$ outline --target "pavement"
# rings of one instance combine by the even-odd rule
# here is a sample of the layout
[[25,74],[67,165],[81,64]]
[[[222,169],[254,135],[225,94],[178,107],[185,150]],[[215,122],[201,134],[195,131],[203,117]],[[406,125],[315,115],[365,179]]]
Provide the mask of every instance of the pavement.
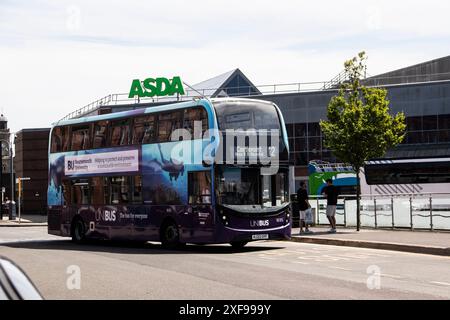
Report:
[[[333,234],[328,233],[328,228],[322,226],[310,228],[315,233],[306,235],[299,235],[299,228],[292,228],[292,241],[306,243],[324,245],[355,247],[384,250],[398,251],[414,253],[446,256],[450,256],[450,232],[398,230],[382,229],[363,229],[358,232],[354,229],[350,228],[338,228],[337,233]],[[47,225],[47,216],[43,215],[22,215],[20,223],[18,218],[13,221],[9,221],[7,217],[0,221],[0,227],[42,227]]]
[[331,245],[338,246],[359,247],[363,248],[387,250],[409,252],[414,253],[450,256],[450,232],[398,230],[376,229],[363,229],[358,232],[354,229],[350,228],[338,228],[337,233],[333,234],[328,233],[329,228],[321,227],[315,227],[310,229],[314,234],[299,235],[299,228],[292,229],[292,241],[305,243]]
[[9,220],[9,219],[8,215],[4,213],[3,219],[1,220],[0,221],[0,227],[20,227],[47,226],[47,216],[45,215],[21,215],[20,219],[20,221],[18,215],[15,220]]

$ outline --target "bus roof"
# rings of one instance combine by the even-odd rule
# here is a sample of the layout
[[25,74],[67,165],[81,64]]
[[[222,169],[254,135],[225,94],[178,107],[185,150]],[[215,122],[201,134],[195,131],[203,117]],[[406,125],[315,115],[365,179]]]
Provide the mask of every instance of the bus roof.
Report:
[[101,115],[96,115],[84,117],[61,121],[59,121],[53,124],[52,127],[55,127],[63,125],[67,125],[78,124],[97,121],[113,119],[117,119],[130,116],[139,115],[149,114],[159,112],[181,109],[188,107],[202,106],[206,106],[211,105],[211,102],[236,102],[243,101],[247,102],[252,101],[257,101],[260,103],[275,105],[273,103],[263,100],[243,98],[225,97],[227,98],[218,98],[206,99],[208,98],[196,99],[191,101],[177,102],[169,104],[155,106],[145,107],[137,109],[105,114]]

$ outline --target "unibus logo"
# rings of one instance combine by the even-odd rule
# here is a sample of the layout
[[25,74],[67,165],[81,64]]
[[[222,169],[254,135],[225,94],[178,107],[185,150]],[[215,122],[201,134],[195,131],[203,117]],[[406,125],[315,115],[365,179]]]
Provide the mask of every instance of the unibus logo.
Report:
[[96,221],[115,222],[117,213],[115,210],[106,210],[102,211],[100,208],[96,213]]
[[133,80],[129,94],[129,98],[133,98],[137,96],[141,98],[145,97],[164,96],[171,96],[177,93],[178,94],[183,95],[185,94],[181,79],[177,75],[171,79],[163,78],[148,78],[142,81],[138,79]]

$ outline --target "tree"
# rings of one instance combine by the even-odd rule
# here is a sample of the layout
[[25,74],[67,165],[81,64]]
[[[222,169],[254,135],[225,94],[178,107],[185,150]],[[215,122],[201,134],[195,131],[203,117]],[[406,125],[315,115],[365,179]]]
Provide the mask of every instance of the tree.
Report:
[[337,158],[353,167],[357,175],[357,230],[360,231],[360,171],[366,161],[370,159],[383,157],[388,149],[394,147],[403,141],[406,127],[404,113],[399,113],[393,116],[389,112],[389,102],[386,89],[365,87],[361,80],[366,69],[366,62],[367,58],[365,52],[360,52],[357,57],[345,62],[345,72],[348,80],[341,84],[338,94],[331,99],[327,111],[327,121],[321,121],[320,125],[323,133],[325,146],[332,151]]

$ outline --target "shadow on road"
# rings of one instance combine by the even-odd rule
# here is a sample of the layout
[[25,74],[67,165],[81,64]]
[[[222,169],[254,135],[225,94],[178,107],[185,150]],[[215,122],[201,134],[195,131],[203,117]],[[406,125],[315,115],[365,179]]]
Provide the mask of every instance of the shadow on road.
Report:
[[282,246],[273,247],[271,246],[253,246],[251,242],[246,247],[239,249],[235,249],[228,245],[188,245],[172,250],[165,249],[160,244],[150,243],[107,241],[91,241],[81,244],[76,244],[69,240],[38,240],[36,241],[25,241],[5,243],[1,243],[0,246],[16,248],[43,250],[59,250],[70,251],[93,252],[101,252],[127,254],[197,254],[201,253],[206,254],[227,254],[276,250],[285,248]]

